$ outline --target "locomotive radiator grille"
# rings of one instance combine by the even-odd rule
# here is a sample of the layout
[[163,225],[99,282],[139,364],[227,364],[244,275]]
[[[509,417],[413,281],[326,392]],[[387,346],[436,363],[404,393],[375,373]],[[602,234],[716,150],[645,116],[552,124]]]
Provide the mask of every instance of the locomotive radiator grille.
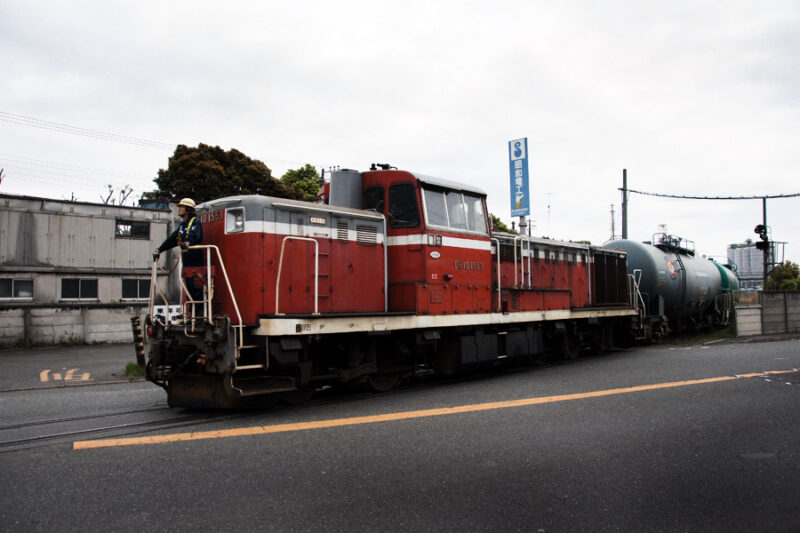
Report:
[[337,223],[337,240],[345,242],[349,240],[349,226],[347,222],[341,222],[341,221]]
[[357,242],[360,244],[377,244],[377,228],[373,226],[358,225],[356,226],[357,234]]

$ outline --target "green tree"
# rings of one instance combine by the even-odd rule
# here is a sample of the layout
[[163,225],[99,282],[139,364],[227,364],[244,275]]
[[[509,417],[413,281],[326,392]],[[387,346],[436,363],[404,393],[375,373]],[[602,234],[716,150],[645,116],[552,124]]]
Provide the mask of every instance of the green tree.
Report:
[[247,194],[256,194],[286,198],[302,199],[302,193],[288,187],[271,175],[271,171],[263,162],[253,159],[234,149],[226,151],[219,147],[200,144],[196,147],[178,145],[173,156],[169,160],[168,168],[158,170],[158,177],[154,179],[158,189],[143,195],[143,199],[177,199],[189,196],[198,203],[227,196]]
[[302,193],[306,201],[315,201],[319,190],[322,179],[314,166],[307,164],[305,166],[297,169],[290,169],[281,177],[280,181],[286,186]]
[[490,217],[492,229],[492,231],[504,232],[511,233],[517,233],[516,231],[509,228],[503,223],[501,219],[494,214],[490,213]]
[[800,266],[796,263],[787,260],[774,266],[769,275],[767,282],[767,290],[784,290],[795,291],[800,290]]

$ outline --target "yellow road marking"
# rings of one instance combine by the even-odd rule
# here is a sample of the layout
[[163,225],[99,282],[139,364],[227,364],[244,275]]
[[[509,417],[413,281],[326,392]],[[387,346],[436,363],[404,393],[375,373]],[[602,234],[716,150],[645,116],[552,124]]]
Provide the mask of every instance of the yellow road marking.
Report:
[[[79,378],[75,376],[76,372],[80,369],[76,368],[68,369],[64,368],[63,370],[66,370],[66,374],[62,375],[62,373],[56,372],[51,373],[53,381],[92,381],[90,373],[82,373]],[[41,382],[49,382],[51,370],[49,368],[41,371],[39,375]]]
[[774,374],[797,372],[800,368],[791,370],[766,372],[646,385],[581,393],[476,404],[366,416],[266,426],[257,426],[240,428],[128,438],[81,441],[73,442],[73,450],[140,445],[269,434],[356,425],[476,412],[600,397],[671,388],[713,383]]

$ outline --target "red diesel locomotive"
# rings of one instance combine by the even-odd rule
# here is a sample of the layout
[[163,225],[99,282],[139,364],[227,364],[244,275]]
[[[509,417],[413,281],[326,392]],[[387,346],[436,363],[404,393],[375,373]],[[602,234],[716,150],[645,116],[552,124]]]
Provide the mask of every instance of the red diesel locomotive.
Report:
[[[204,284],[204,301],[191,303],[183,287],[184,315],[176,321],[153,313],[154,297],[146,321],[150,351],[146,365],[148,378],[165,388],[172,406],[233,406],[243,397],[276,394],[290,401],[308,398],[319,385],[335,383],[366,383],[376,390],[389,390],[404,376],[425,370],[448,374],[506,360],[538,362],[550,356],[574,357],[584,348],[604,349],[616,335],[629,335],[641,317],[628,272],[625,251],[491,231],[486,206],[486,194],[476,187],[375,165],[368,172],[334,171],[316,203],[258,196],[231,197],[202,203],[197,210],[203,224],[207,266],[197,270],[195,279]],[[189,311],[202,305],[203,313]]]

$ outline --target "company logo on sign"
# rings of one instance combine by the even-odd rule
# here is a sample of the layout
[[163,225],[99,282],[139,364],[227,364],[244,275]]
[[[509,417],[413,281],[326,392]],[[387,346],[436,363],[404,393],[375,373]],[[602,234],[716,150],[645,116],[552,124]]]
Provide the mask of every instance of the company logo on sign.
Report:
[[526,216],[530,215],[530,205],[528,175],[527,142],[527,138],[520,139],[509,141],[510,184],[511,216]]

